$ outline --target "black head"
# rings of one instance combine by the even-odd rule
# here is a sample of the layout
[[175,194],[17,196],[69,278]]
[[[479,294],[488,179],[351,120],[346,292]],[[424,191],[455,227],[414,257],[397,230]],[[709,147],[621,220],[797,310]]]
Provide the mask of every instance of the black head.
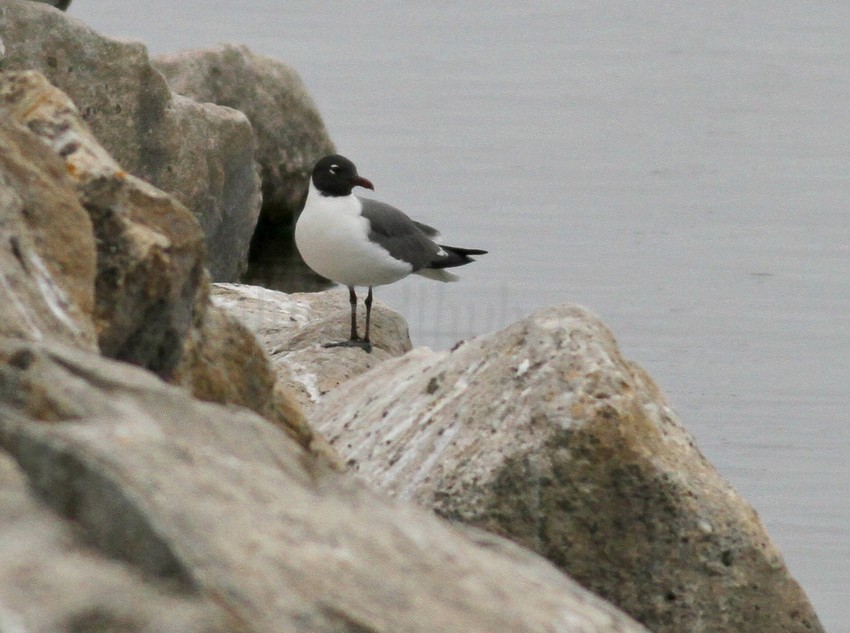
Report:
[[366,179],[359,176],[355,166],[349,159],[337,154],[333,154],[320,159],[314,166],[312,174],[312,181],[317,190],[324,196],[346,196],[351,194],[353,187],[360,186],[370,189],[374,189],[372,183]]

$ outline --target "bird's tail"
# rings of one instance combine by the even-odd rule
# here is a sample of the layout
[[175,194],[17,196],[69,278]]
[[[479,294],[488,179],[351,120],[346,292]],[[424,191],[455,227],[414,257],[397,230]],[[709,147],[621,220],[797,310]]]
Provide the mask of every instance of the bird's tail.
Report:
[[478,255],[487,254],[487,251],[479,249],[470,249],[441,245],[440,246],[448,255],[448,257],[442,258],[438,261],[431,262],[426,268],[439,269],[454,267],[464,265],[475,261],[470,255]]
[[415,272],[418,274],[437,281],[450,282],[459,280],[458,276],[445,270],[447,268],[465,265],[475,260],[470,255],[477,255],[486,254],[488,251],[477,249],[470,249],[440,245],[440,247],[448,256],[432,262]]

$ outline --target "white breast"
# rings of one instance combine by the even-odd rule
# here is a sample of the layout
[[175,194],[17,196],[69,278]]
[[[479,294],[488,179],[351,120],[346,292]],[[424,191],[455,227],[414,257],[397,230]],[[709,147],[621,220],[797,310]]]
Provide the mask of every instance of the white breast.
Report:
[[387,250],[368,240],[369,221],[360,215],[361,203],[354,195],[336,197],[320,195],[311,182],[306,203],[296,225],[295,240],[300,254],[309,267],[319,274],[338,283],[350,286],[374,286],[392,283],[412,273],[412,265],[390,256]]

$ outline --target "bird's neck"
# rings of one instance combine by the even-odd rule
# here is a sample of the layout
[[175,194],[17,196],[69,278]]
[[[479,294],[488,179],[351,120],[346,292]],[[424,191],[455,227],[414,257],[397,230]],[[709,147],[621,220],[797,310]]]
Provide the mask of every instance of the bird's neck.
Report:
[[357,197],[352,194],[342,196],[326,195],[320,192],[311,181],[309,186],[307,199],[305,205],[304,212],[322,214],[326,213],[333,214],[359,215],[362,208],[362,205]]

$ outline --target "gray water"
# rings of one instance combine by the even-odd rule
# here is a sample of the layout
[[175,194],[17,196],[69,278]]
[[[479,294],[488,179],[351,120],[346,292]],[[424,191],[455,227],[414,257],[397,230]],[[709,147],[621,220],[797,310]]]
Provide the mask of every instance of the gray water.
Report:
[[407,316],[415,344],[445,349],[458,339],[494,330],[542,306],[568,302],[587,305],[614,330],[625,353],[649,369],[709,458],[755,507],[829,631],[850,633],[850,353],[850,6],[845,0],[814,3],[764,1],[703,3],[619,2],[461,3],[343,3],[263,0],[167,1],[76,0],[69,11],[105,34],[142,40],[154,54],[233,41],[292,64],[304,78],[338,146],[376,186],[376,196],[441,229],[447,243],[490,249],[490,254],[463,269],[460,283],[444,285],[415,277],[376,291],[376,296]]

